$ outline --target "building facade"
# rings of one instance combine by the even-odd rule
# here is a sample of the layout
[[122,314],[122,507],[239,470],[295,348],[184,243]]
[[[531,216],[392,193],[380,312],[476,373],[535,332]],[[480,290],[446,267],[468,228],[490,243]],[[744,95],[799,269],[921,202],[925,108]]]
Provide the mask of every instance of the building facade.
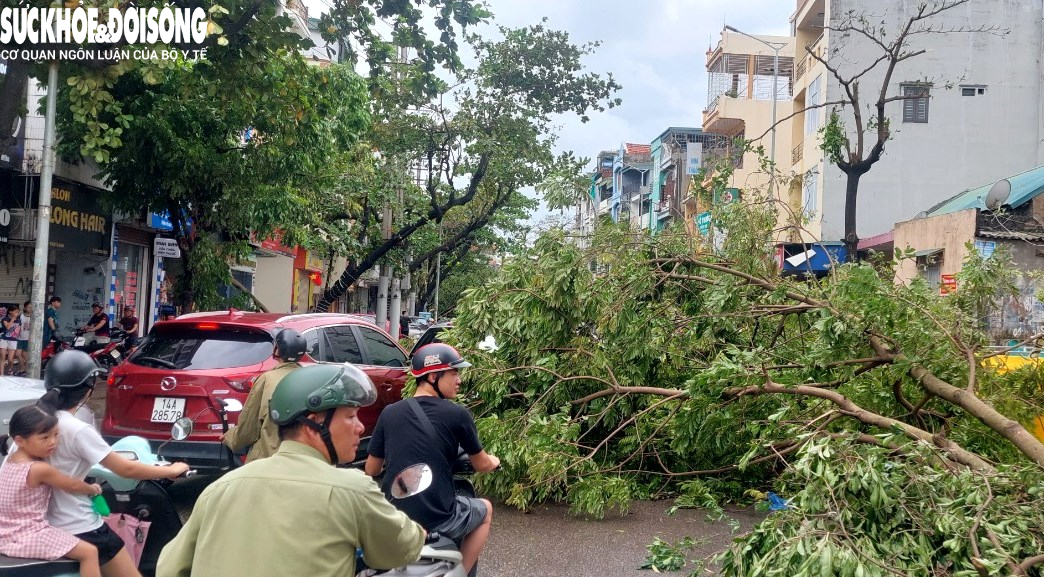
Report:
[[[922,24],[943,32],[911,35],[907,51],[917,54],[897,64],[887,87],[887,95],[908,98],[888,103],[885,111],[892,132],[883,156],[860,180],[857,207],[857,235],[862,238],[888,233],[896,222],[906,221],[972,182],[990,182],[1044,163],[1044,76],[1042,72],[1042,3],[1035,0],[971,0],[939,14]],[[839,241],[844,235],[846,175],[823,157],[819,131],[835,109],[850,129],[854,124],[851,108],[826,105],[843,99],[842,88],[824,64],[811,56],[816,53],[847,79],[866,69],[881,53],[881,48],[857,33],[838,33],[827,28],[839,28],[848,14],[862,16],[888,31],[887,43],[916,10],[916,3],[899,0],[881,0],[872,5],[856,0],[797,0],[791,26],[796,40],[793,106],[797,113],[792,124],[792,196],[801,198],[801,209],[808,218],[802,236],[804,240]],[[880,64],[859,79],[863,109],[876,102],[886,66]]]

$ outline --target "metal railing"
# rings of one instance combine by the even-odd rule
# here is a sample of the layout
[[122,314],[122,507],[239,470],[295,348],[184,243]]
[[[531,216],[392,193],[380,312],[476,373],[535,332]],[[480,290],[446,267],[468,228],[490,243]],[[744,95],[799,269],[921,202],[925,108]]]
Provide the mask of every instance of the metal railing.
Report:
[[792,151],[792,164],[798,164],[802,160],[803,156],[803,141],[796,145]]
[[796,86],[797,82],[802,78],[806,71],[807,67],[807,60],[803,54],[801,58],[798,62],[794,69],[794,73],[793,78],[792,85]]

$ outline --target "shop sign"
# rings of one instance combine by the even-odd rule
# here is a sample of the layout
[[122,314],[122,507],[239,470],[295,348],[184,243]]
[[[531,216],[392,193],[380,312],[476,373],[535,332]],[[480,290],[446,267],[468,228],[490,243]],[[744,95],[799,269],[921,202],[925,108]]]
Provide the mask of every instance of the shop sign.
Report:
[[62,179],[56,178],[51,190],[52,211],[50,219],[49,246],[61,249],[67,248],[102,256],[109,256],[111,247],[112,224],[107,215],[98,208],[98,191],[84,185]]
[[700,234],[705,236],[709,235],[711,222],[711,213],[708,211],[697,214],[695,218],[695,222]]
[[163,258],[181,258],[181,252],[176,239],[161,238],[157,237],[154,241],[154,253],[156,257]]
[[257,243],[259,247],[265,250],[286,256],[294,257],[296,254],[296,249],[292,247],[288,247],[282,243],[283,234],[281,230],[276,230],[270,238],[263,240],[259,243]]
[[944,274],[940,276],[940,284],[939,289],[940,295],[947,295],[955,293],[957,289],[957,280],[955,274]]

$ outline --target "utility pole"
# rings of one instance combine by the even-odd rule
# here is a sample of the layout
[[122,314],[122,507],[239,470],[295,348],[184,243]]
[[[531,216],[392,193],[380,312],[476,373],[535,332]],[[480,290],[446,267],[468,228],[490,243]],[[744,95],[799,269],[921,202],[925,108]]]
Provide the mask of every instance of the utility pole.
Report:
[[29,365],[27,376],[36,379],[41,378],[41,356],[43,345],[43,331],[45,319],[45,299],[49,246],[49,225],[51,214],[51,191],[55,160],[54,150],[58,68],[58,61],[50,61],[48,75],[47,101],[45,116],[45,130],[43,148],[43,164],[38,195],[38,215],[33,268],[33,279],[31,299],[32,308],[29,348]]

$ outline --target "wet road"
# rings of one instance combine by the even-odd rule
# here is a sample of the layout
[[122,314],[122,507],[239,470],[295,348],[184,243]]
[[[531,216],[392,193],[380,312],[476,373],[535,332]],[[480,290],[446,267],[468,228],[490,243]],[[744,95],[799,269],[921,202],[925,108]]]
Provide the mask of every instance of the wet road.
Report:
[[[706,512],[697,510],[680,510],[672,516],[665,515],[671,501],[635,502],[630,514],[609,516],[602,520],[588,520],[570,516],[566,506],[539,506],[527,515],[503,505],[495,506],[492,533],[480,565],[479,577],[518,577],[536,575],[570,577],[652,577],[655,572],[638,569],[647,554],[646,546],[657,536],[673,543],[687,536],[695,537],[697,546],[690,558],[708,558],[726,547],[733,537],[729,524],[725,521],[706,523]],[[742,530],[747,530],[764,515],[748,510],[729,510],[730,516],[739,521]],[[674,574],[687,575],[692,570],[690,566]]]

